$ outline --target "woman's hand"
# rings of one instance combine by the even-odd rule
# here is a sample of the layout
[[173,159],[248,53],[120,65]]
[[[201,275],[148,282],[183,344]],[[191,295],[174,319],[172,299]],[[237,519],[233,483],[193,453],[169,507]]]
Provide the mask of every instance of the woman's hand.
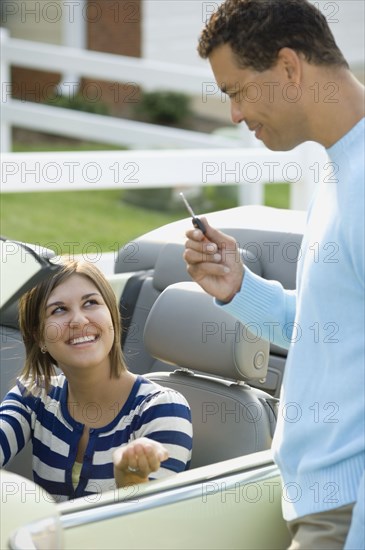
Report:
[[113,455],[114,471],[114,476],[118,487],[123,487],[135,483],[142,483],[148,481],[148,477],[151,472],[157,471],[160,467],[161,462],[168,458],[168,453],[164,446],[155,441],[144,437],[131,442],[125,446],[120,447],[114,451]]
[[187,271],[196,282],[208,293],[223,302],[229,302],[241,288],[244,272],[244,267],[240,255],[237,243],[234,238],[219,231],[211,227],[205,218],[200,218],[206,228],[205,236],[200,230],[196,229],[187,231],[186,235],[188,239],[185,244],[184,260],[187,262]]

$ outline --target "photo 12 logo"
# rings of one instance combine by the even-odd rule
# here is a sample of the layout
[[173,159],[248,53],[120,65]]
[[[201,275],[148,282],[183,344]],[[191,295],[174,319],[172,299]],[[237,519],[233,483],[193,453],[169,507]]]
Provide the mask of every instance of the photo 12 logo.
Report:
[[71,24],[80,19],[88,23],[97,23],[103,19],[112,17],[114,23],[138,23],[141,18],[140,2],[131,0],[129,1],[118,1],[110,2],[87,0],[64,0],[61,2],[57,1],[9,0],[2,0],[0,4],[1,14],[1,19],[4,24],[8,24],[12,18],[17,17],[22,24],[38,23],[56,24],[62,21],[66,21]]

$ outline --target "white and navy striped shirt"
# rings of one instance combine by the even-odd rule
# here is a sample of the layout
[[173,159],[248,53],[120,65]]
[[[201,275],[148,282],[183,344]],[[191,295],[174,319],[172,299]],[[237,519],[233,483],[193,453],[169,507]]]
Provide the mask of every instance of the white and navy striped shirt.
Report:
[[104,427],[89,430],[89,440],[84,456],[79,482],[75,490],[72,483],[72,471],[84,425],[74,420],[69,411],[67,404],[68,384],[64,374],[52,377],[50,391],[41,390],[36,394],[27,392],[25,386],[18,380],[17,385],[6,396],[0,408],[0,465],[5,466],[31,439],[33,446],[33,473],[34,481],[48,492],[59,502],[106,491],[116,489],[113,471],[112,453],[117,448],[141,437],[147,437],[163,444],[169,452],[169,458],[161,464],[161,468],[150,476],[151,479],[158,479],[176,472],[183,471],[189,467],[192,447],[192,429],[190,408],[184,397],[176,391],[163,387],[145,378],[138,376],[126,402],[110,424]]

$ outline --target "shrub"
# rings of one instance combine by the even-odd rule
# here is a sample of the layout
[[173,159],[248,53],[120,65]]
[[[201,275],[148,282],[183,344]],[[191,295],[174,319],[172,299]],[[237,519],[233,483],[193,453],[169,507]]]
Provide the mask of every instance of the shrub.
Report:
[[64,108],[86,112],[94,114],[104,115],[108,115],[109,111],[107,105],[102,102],[98,101],[89,101],[80,93],[74,96],[64,95],[58,94],[53,97],[48,99],[46,103],[52,106]]
[[147,92],[143,92],[140,101],[136,107],[136,113],[146,117],[151,122],[161,124],[174,124],[182,122],[190,113],[190,97],[186,94],[175,92],[164,91]]

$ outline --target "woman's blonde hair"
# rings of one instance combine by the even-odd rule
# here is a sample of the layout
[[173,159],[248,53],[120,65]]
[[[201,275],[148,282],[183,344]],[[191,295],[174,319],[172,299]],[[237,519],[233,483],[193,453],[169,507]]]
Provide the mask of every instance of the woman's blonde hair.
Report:
[[55,368],[57,364],[48,352],[42,353],[40,348],[44,332],[46,304],[52,291],[58,286],[75,274],[88,278],[98,289],[111,315],[114,332],[114,341],[110,353],[110,376],[117,378],[127,369],[123,356],[121,346],[121,319],[115,294],[110,284],[100,270],[93,264],[76,260],[71,260],[59,265],[59,269],[48,278],[24,294],[19,301],[19,322],[26,350],[26,359],[21,375],[22,380],[26,380],[29,385],[43,386],[48,390],[52,375],[56,374]]

